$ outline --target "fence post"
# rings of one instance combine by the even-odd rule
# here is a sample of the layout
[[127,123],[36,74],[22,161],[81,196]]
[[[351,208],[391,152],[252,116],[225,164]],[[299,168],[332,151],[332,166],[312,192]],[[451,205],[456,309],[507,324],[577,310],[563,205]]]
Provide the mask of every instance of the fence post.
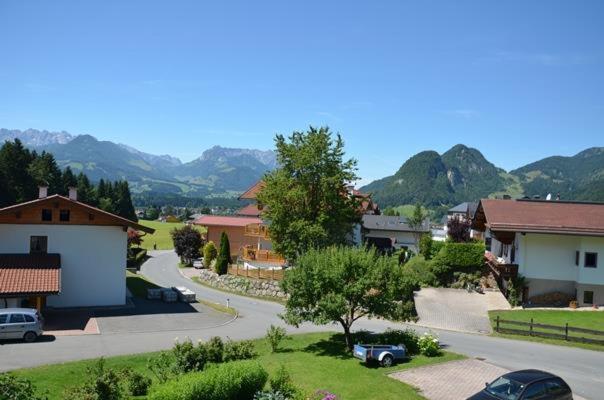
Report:
[[501,316],[497,315],[496,322],[496,332],[500,333],[499,332],[500,328],[500,317]]
[[275,272],[274,267],[271,271],[271,277],[274,282],[274,270]]
[[529,336],[533,336],[533,318],[531,318],[530,325],[530,327]]
[[258,274],[257,272],[258,279],[262,278],[260,276],[260,268],[257,268]]
[[565,340],[568,341],[568,321],[565,325]]

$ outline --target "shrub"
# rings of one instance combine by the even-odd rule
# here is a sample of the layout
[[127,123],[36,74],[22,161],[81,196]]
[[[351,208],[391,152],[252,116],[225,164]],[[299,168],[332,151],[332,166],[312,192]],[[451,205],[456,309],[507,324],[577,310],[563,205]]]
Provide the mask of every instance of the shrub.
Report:
[[255,394],[263,388],[268,378],[268,374],[259,363],[252,361],[242,361],[217,365],[207,369],[202,373],[197,372],[184,375],[177,379],[164,384],[149,396],[149,400],[252,400]]
[[272,391],[261,391],[256,393],[254,397],[254,400],[290,400],[285,395],[280,392],[275,392],[271,390]]
[[282,327],[278,327],[271,324],[268,329],[265,337],[273,353],[277,351],[280,343],[287,338],[286,330]]
[[432,271],[435,275],[441,284],[446,284],[452,281],[454,272],[476,273],[484,264],[484,257],[485,247],[483,243],[459,243],[447,242],[442,248],[432,261]]
[[468,288],[479,285],[481,276],[481,272],[471,273],[455,272],[453,273],[455,281],[450,287],[461,289]]
[[433,241],[431,246],[431,250],[429,259],[431,259],[435,257],[440,251],[443,247],[444,247],[445,243],[444,241]]
[[426,260],[430,259],[432,254],[431,250],[433,242],[432,238],[431,233],[426,233],[421,236],[419,243],[419,254],[423,256]]
[[5,400],[42,400],[43,398],[36,395],[36,388],[30,381],[24,378],[17,377],[9,373],[0,373],[0,399]]
[[193,260],[200,257],[200,253],[199,251],[203,243],[203,240],[199,231],[195,228],[189,225],[186,225],[181,228],[175,228],[170,231],[174,246],[174,250],[181,259],[183,264],[193,264]]
[[202,343],[198,343],[198,345],[194,345],[190,339],[186,338],[183,342],[176,342],[172,350],[173,356],[174,354],[175,370],[179,373],[185,373],[195,371],[202,371],[207,361],[206,347]]
[[216,259],[218,251],[213,241],[208,241],[203,248],[204,265],[206,268],[210,268],[212,261]]
[[215,272],[220,275],[223,275],[227,273],[229,264],[232,262],[230,252],[230,245],[228,235],[224,232],[222,232],[221,237],[219,253],[216,259],[215,268]]
[[120,376],[122,380],[122,383],[125,389],[130,395],[135,396],[141,396],[146,395],[151,384],[151,379],[135,371],[130,368],[125,368],[120,371]]
[[257,353],[255,352],[254,345],[252,341],[247,340],[236,342],[229,339],[224,345],[223,360],[224,362],[240,360],[245,360],[250,359],[256,357]]
[[434,335],[430,333],[426,333],[420,337],[418,343],[421,354],[430,357],[438,356],[441,352],[438,338]]
[[162,351],[157,355],[148,359],[147,364],[147,368],[150,370],[160,383],[163,383],[170,379],[174,374],[174,359],[170,353],[166,351]]
[[281,366],[272,378],[270,378],[269,382],[271,390],[276,393],[280,393],[288,399],[295,399],[301,397],[302,392],[293,382],[289,373],[284,366]]
[[310,399],[315,400],[338,400],[338,397],[334,394],[326,390],[319,390],[314,393],[314,396]]
[[122,384],[120,377],[114,370],[105,368],[105,360],[101,358],[91,367],[87,368],[88,376],[88,380],[81,385],[66,390],[64,397],[74,400],[117,400],[124,399],[128,397],[125,389]]
[[412,281],[416,289],[421,287],[434,286],[437,282],[436,277],[432,271],[432,264],[422,256],[416,256],[409,260],[403,267],[403,269],[408,279]]
[[213,363],[220,363],[223,361],[224,345],[223,340],[219,337],[215,336],[210,339],[205,345],[207,361]]

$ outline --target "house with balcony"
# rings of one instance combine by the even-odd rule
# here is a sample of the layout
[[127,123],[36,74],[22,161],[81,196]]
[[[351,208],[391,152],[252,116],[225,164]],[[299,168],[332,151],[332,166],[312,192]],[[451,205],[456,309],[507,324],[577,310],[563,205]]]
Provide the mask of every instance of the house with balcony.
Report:
[[520,274],[527,278],[527,285],[524,290],[523,301],[530,301],[531,297],[557,292],[562,292],[576,299],[580,306],[604,305],[604,266],[602,259],[604,252],[604,203],[589,203],[552,200],[510,199],[482,199],[479,204],[473,222],[473,228],[484,233],[487,250],[487,262],[494,270],[508,278]]

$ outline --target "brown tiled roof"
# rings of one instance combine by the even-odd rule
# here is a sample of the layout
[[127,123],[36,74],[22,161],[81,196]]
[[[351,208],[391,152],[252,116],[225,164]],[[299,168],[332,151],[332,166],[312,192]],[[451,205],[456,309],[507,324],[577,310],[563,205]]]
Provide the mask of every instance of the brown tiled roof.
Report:
[[478,228],[485,226],[494,231],[512,231],[553,233],[581,235],[604,236],[604,203],[586,203],[555,201],[512,200],[483,199],[480,203],[475,218],[474,226]]
[[249,204],[242,208],[237,211],[236,214],[242,216],[248,216],[257,217],[261,214],[261,210],[259,210],[257,205],[255,204]]
[[243,199],[255,200],[257,198],[257,194],[264,188],[265,184],[263,180],[260,180],[247,190],[241,195],[239,197],[240,200]]
[[59,254],[0,254],[0,295],[52,294],[59,294],[61,286],[61,263]]

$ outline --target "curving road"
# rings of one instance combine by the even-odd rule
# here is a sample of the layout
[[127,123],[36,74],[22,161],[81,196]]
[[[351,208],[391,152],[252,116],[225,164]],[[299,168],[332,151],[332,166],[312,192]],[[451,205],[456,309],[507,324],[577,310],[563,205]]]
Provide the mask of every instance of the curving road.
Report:
[[[151,280],[163,286],[185,286],[196,292],[198,298],[225,304],[229,298],[230,305],[238,310],[240,317],[227,325],[204,329],[181,329],[177,327],[172,331],[127,333],[106,333],[99,335],[58,337],[53,341],[29,344],[11,343],[0,345],[0,370],[5,370],[73,360],[160,350],[171,347],[176,337],[189,337],[194,340],[218,336],[243,339],[263,336],[270,324],[285,326],[278,316],[283,310],[283,306],[279,304],[226,293],[199,285],[182,276],[177,267],[178,258],[172,251],[158,251],[142,266],[142,273]],[[498,366],[511,370],[534,368],[544,369],[561,376],[570,384],[576,394],[594,400],[604,398],[604,353],[574,348],[448,331],[435,331],[448,350],[483,359]],[[388,327],[405,327],[401,325],[381,320],[360,320],[354,328],[380,331]],[[326,326],[320,327],[307,324],[298,328],[286,327],[290,333],[297,333],[321,330],[338,330],[338,326]]]

